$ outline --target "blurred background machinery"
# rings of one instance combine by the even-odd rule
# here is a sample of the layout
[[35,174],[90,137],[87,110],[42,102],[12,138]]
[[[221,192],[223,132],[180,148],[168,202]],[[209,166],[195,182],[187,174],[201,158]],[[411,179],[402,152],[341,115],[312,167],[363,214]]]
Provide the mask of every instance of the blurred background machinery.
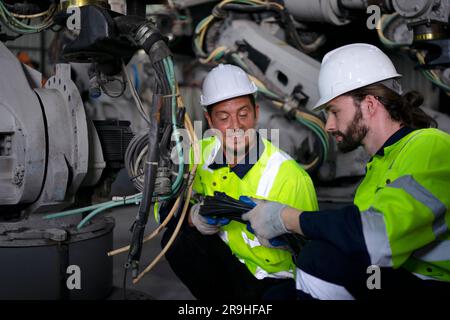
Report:
[[[268,130],[270,138],[308,170],[314,180],[321,207],[334,206],[351,202],[356,188],[365,171],[366,153],[360,148],[348,154],[340,153],[324,129],[324,113],[313,113],[310,108],[318,99],[317,81],[321,59],[326,52],[339,46],[355,42],[373,43],[386,51],[403,77],[401,81],[405,91],[418,90],[425,98],[422,108],[436,119],[441,129],[450,133],[449,103],[450,87],[450,36],[448,32],[450,5],[449,0],[272,0],[194,0],[138,1],[113,0],[25,1],[0,0],[0,261],[11,261],[0,266],[0,298],[101,299],[109,296],[113,288],[113,263],[106,253],[111,252],[114,220],[99,214],[123,206],[140,206],[132,228],[130,246],[120,252],[129,252],[126,264],[135,282],[144,275],[139,264],[143,243],[154,236],[143,237],[150,214],[165,206],[172,208],[172,216],[183,217],[183,203],[190,198],[188,167],[183,163],[177,128],[190,128],[190,120],[203,122],[195,126],[202,132],[206,127],[199,101],[200,87],[206,72],[219,63],[233,63],[247,71],[258,86],[257,102],[262,109],[259,127]],[[75,264],[83,271],[81,290],[68,290],[67,283],[71,274],[66,270]],[[27,267],[32,263],[35,267],[32,272]]]

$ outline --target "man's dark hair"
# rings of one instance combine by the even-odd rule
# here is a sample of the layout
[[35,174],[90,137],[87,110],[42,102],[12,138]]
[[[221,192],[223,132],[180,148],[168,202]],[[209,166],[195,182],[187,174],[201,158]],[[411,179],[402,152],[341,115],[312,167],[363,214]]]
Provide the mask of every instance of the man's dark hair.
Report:
[[377,83],[361,88],[357,89],[346,94],[346,96],[352,97],[356,105],[359,106],[366,96],[371,95],[377,98],[382,103],[392,119],[399,122],[405,126],[417,129],[433,127],[437,127],[437,122],[420,108],[424,100],[418,91],[411,91],[401,96],[392,90],[381,84]]

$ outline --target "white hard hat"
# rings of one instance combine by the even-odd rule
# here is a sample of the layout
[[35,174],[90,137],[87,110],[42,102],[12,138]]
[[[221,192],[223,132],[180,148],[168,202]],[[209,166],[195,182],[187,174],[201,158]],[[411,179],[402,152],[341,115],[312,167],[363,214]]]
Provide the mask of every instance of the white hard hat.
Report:
[[397,72],[392,62],[387,55],[378,48],[369,44],[357,43],[344,46],[327,53],[323,59],[319,75],[318,85],[319,87],[320,99],[312,109],[316,111],[323,109],[328,102],[341,95],[356,89],[372,84],[394,78],[401,77]]
[[236,97],[253,94],[257,91],[257,87],[254,82],[251,81],[246,73],[240,68],[236,66],[227,64],[220,64],[220,65],[211,70],[206,77],[203,83],[202,94],[200,98],[200,102],[203,107],[205,107],[216,103],[222,101]]

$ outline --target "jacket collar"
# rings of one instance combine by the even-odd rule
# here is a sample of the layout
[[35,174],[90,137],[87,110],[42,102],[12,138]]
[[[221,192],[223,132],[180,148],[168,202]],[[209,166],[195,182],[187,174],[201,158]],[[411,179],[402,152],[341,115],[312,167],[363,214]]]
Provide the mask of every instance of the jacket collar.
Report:
[[376,153],[376,155],[383,156],[385,155],[384,149],[394,144],[415,130],[415,129],[408,127],[402,127],[397,131],[390,137],[388,139],[384,144]]
[[[252,148],[238,164],[231,168],[230,166],[230,171],[234,172],[242,180],[246,174],[251,170],[255,163],[259,160],[265,149],[264,143],[258,132],[257,135],[257,142]],[[229,166],[225,163],[217,163],[215,158],[214,161],[207,167],[214,170]],[[249,154],[253,153],[256,147],[257,155],[256,161],[250,158]],[[222,148],[216,153],[224,155]],[[225,155],[221,158],[225,159]]]

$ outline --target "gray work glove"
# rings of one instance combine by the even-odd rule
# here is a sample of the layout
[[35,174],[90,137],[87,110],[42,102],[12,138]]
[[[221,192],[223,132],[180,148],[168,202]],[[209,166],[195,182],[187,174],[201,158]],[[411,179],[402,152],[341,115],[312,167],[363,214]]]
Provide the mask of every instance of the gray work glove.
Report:
[[284,224],[281,217],[281,211],[288,206],[275,202],[265,201],[258,201],[258,205],[241,217],[245,221],[249,221],[253,230],[258,238],[272,239],[286,233],[289,233]]
[[201,203],[197,203],[191,207],[190,212],[191,220],[194,225],[199,232],[204,235],[212,235],[220,231],[220,224],[209,224],[206,218],[200,215],[199,210],[200,212],[200,209]]

